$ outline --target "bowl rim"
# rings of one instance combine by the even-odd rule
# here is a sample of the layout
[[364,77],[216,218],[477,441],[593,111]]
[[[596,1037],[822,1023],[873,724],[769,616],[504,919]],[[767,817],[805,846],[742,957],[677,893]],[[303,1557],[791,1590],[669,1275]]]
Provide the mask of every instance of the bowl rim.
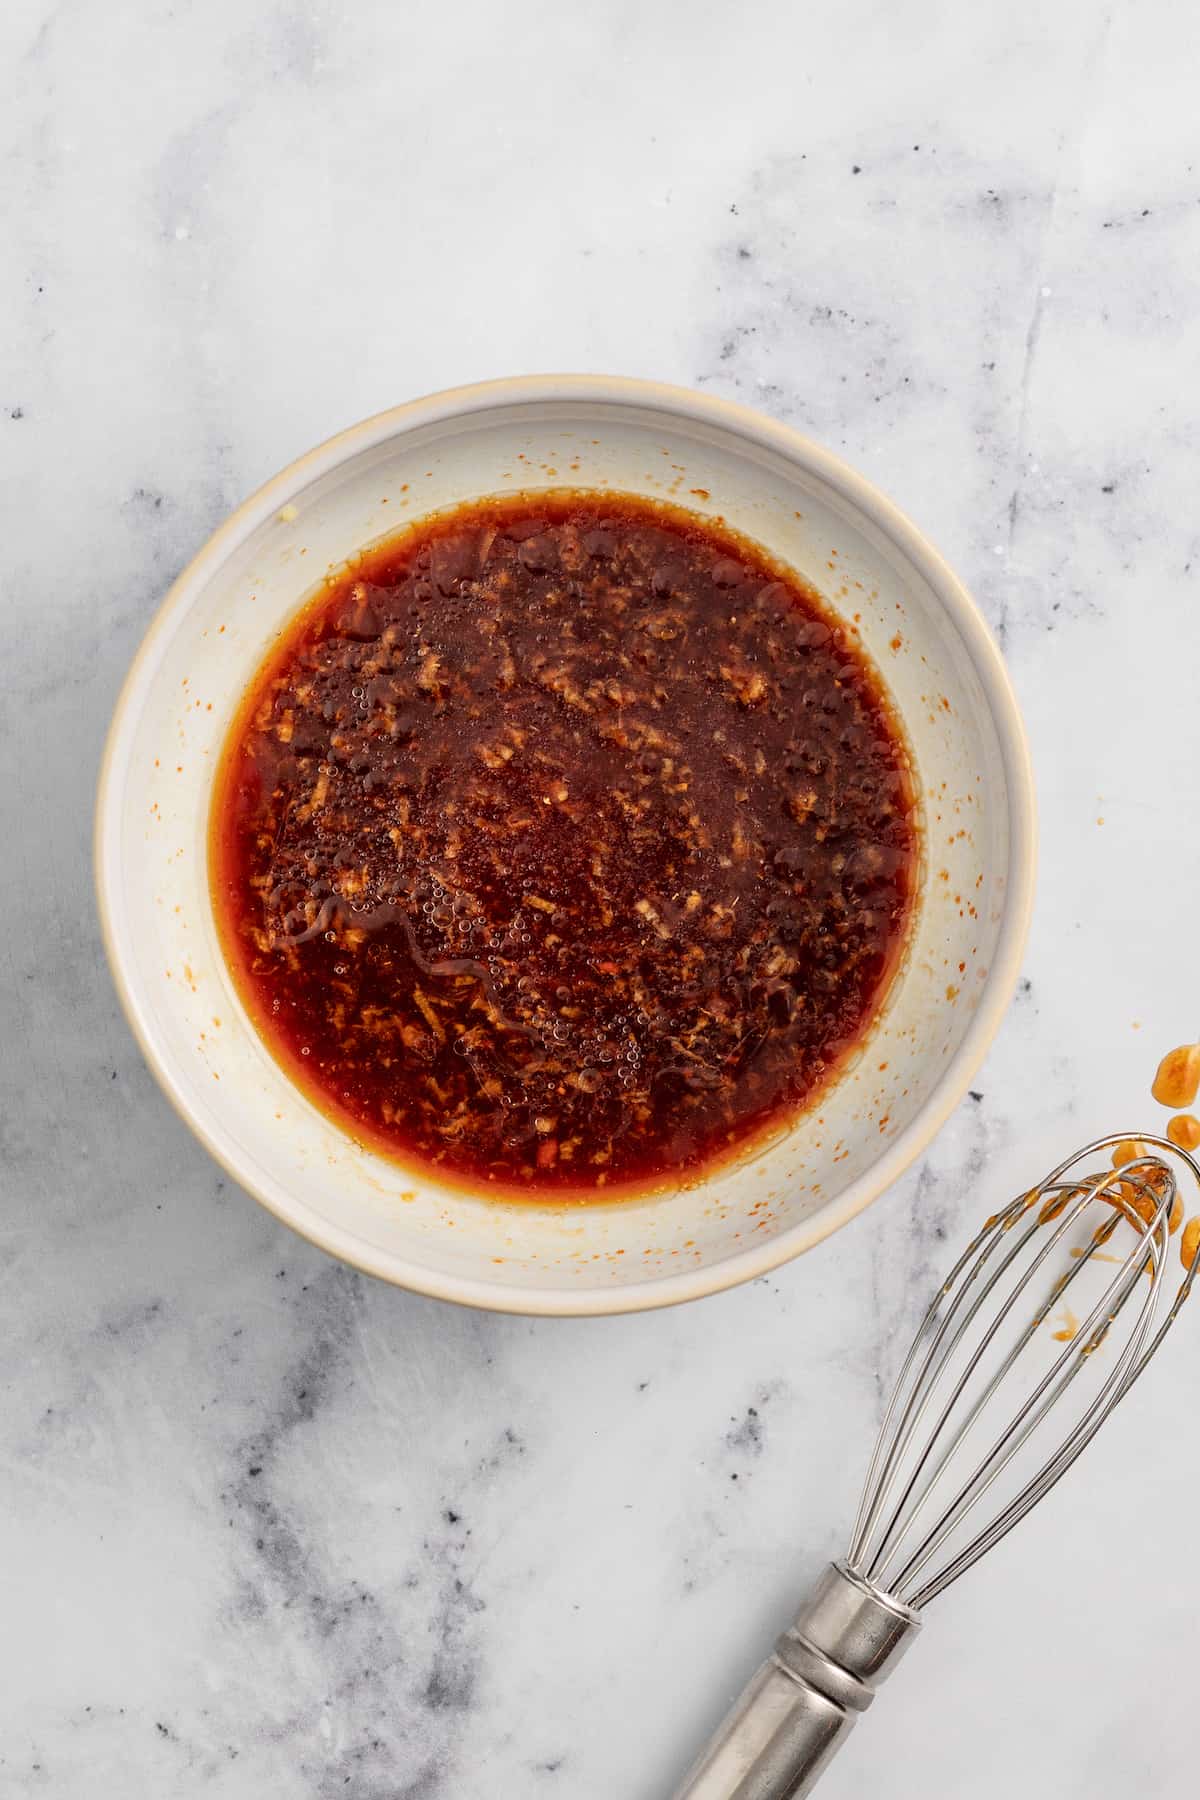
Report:
[[[925,1150],[963,1097],[993,1040],[1014,992],[1031,919],[1036,869],[1036,803],[1028,741],[1010,677],[990,628],[968,590],[933,545],[890,499],[843,460],[801,433],[738,402],[675,385],[634,377],[566,373],[506,377],[445,389],[390,407],[335,434],[287,465],[242,502],[215,531],[172,583],[139,644],[117,699],[100,764],[94,827],[94,873],[102,939],[120,1004],[148,1066],[177,1113],[229,1176],[273,1215],[323,1251],[370,1275],[420,1294],[490,1310],[534,1316],[598,1316],[651,1310],[720,1292],[768,1273],[817,1245],[877,1200]],[[223,1141],[196,1117],[168,1056],[156,1041],[120,955],[114,918],[120,904],[120,788],[115,774],[137,721],[134,708],[148,656],[227,558],[294,495],[350,458],[411,430],[503,406],[576,401],[631,407],[718,426],[816,475],[864,515],[924,576],[957,628],[984,692],[998,737],[1008,796],[1009,858],[1000,932],[979,1003],[959,1046],[917,1114],[869,1170],[814,1214],[764,1244],[751,1246],[706,1267],[605,1289],[525,1288],[509,1280],[451,1275],[384,1251],[328,1221],[301,1220],[283,1184],[259,1180],[240,1164],[235,1143]]]

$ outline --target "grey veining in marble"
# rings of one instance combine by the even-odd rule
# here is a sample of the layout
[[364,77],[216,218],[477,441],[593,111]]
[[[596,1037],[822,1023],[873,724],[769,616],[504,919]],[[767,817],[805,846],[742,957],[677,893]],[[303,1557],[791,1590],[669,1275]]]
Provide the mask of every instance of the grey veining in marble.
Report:
[[[885,1387],[929,1281],[972,1220],[1097,1128],[1145,1122],[1156,1051],[1197,1031],[1195,785],[1200,647],[1200,183],[1194,11],[1161,0],[964,7],[929,1],[727,7],[270,0],[112,6],[12,0],[0,16],[0,714],[3,919],[0,1058],[0,1793],[36,1797],[352,1800],[657,1800],[672,1783],[821,1559],[840,1547]],[[618,1321],[538,1323],[468,1313],[391,1291],[324,1261],[226,1183],[159,1096],[120,1019],[100,950],[90,891],[89,814],[100,744],[123,671],[164,587],[233,503],[311,442],[394,400],[466,379],[554,367],[653,374],[759,404],[842,452],[907,508],[972,585],[1003,641],[1029,722],[1041,787],[1043,876],[1024,983],[977,1088],[920,1166],[866,1216],[803,1261],[743,1290],[670,1313]],[[1056,1498],[947,1602],[822,1789],[827,1798],[1190,1795],[1200,1574],[1171,1549],[1196,1512],[1196,1321],[1186,1321],[1170,1355]]]

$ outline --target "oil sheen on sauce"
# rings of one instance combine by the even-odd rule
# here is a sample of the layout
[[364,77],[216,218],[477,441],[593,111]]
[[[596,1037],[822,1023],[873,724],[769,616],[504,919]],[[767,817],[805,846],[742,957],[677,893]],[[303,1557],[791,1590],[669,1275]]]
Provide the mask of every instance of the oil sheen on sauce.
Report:
[[601,1199],[680,1182],[786,1122],[815,1097],[876,1016],[905,940],[917,862],[918,834],[908,752],[881,685],[855,638],[809,588],[746,541],[680,510],[613,493],[512,497],[448,512],[360,555],[299,612],[257,675],[230,730],[216,783],[209,858],[219,929],[240,992],[268,1048],[308,1096],[359,1140],[464,1188],[532,1198]]

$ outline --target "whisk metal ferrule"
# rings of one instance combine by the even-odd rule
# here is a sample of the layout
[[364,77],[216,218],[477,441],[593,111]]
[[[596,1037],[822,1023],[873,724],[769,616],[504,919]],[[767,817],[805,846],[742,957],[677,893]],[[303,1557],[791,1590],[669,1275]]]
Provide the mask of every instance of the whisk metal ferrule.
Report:
[[772,1655],[759,1668],[701,1758],[676,1793],[675,1800],[802,1800],[860,1715],[872,1703],[877,1685],[892,1671],[919,1627],[919,1616],[840,1563],[827,1567],[790,1627],[778,1639]]

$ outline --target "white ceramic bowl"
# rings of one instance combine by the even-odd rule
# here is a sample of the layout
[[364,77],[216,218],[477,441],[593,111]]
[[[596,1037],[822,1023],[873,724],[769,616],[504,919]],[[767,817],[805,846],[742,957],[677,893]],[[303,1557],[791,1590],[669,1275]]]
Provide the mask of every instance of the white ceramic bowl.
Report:
[[[313,1243],[365,1270],[415,1290],[491,1308],[562,1315],[628,1311],[692,1298],[761,1274],[818,1242],[876,1198],[928,1143],[969,1084],[1010,998],[1026,933],[1035,868],[1032,783],[1022,725],[999,653],[969,595],[932,548],[874,488],[822,449],[757,413],[684,390],[630,380],[570,376],[506,380],[438,394],[379,415],[329,440],[260,489],[211,539],[169,592],[138,653],[117,707],[100,778],[96,872],[105,941],[124,1007],[150,1065],[183,1118],[236,1180]],[[926,871],[912,946],[866,1049],[813,1110],[776,1141],[688,1189],[633,1201],[562,1208],[477,1200],[365,1151],[340,1132],[288,1081],[247,1020],[219,950],[206,877],[206,836],[212,774],[235,704],[274,637],[327,567],[413,517],[460,501],[517,488],[607,487],[671,499],[726,520],[804,574],[840,612],[854,615],[906,723],[925,803]]]

